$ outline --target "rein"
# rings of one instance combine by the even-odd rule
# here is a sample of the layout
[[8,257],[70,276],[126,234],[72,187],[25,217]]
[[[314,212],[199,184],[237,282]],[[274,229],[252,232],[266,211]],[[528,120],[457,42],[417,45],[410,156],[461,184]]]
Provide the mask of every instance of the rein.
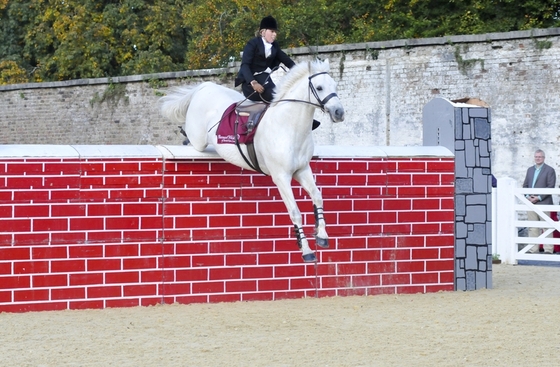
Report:
[[[317,76],[324,74],[329,74],[326,72],[319,72],[308,77],[308,81],[309,89],[319,104],[308,101],[295,99],[283,99],[273,102],[268,102],[268,106],[282,102],[295,102],[308,104],[318,108],[325,112],[325,106],[331,98],[338,97],[336,93],[331,93],[321,100],[312,82],[312,79]],[[250,158],[246,157],[241,148],[238,138],[239,116],[235,122],[235,127],[234,131],[235,139],[235,144],[241,156],[250,168],[267,176],[267,174],[263,172],[258,163],[253,143],[246,145]],[[247,96],[245,99],[237,103],[239,105],[249,99]],[[220,120],[208,130],[211,131],[214,127],[220,123]],[[297,227],[296,228],[296,234],[298,234]],[[298,243],[300,241],[298,236]]]
[[282,102],[295,102],[308,104],[321,109],[321,111],[325,112],[325,106],[332,97],[338,97],[336,93],[332,93],[327,96],[322,100],[319,97],[317,91],[312,83],[312,78],[324,74],[329,74],[326,72],[319,72],[308,77],[309,83],[309,89],[319,104],[308,101],[295,99],[283,99],[270,103],[274,103],[276,104]]

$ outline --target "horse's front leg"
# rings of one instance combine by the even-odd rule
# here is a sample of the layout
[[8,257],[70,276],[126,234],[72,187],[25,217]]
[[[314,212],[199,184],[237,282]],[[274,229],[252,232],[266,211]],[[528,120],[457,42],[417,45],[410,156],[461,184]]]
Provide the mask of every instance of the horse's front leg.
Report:
[[324,217],[323,202],[322,195],[316,185],[310,166],[308,165],[306,168],[296,173],[294,177],[302,186],[310,196],[313,202],[315,221],[315,230],[316,244],[323,248],[329,248],[328,235],[326,231],[326,223]]
[[289,215],[293,223],[298,245],[302,253],[303,260],[306,262],[314,262],[317,260],[314,252],[310,249],[308,241],[303,231],[302,220],[302,216],[294,197],[291,185],[291,177],[287,175],[280,176],[272,176],[273,180],[278,188],[281,196],[286,206]]

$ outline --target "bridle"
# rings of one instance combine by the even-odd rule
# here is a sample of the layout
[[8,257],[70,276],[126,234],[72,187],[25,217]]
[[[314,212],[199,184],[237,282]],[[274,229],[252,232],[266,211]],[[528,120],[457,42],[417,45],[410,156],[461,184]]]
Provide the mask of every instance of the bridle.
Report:
[[311,80],[318,75],[327,74],[327,72],[319,72],[308,77],[309,81],[309,88],[313,95],[319,103],[319,105],[314,104],[312,105],[318,106],[324,113],[325,111],[325,106],[331,98],[336,97],[338,97],[336,93],[333,92],[328,95],[322,100],[319,97],[316,89],[313,84]]

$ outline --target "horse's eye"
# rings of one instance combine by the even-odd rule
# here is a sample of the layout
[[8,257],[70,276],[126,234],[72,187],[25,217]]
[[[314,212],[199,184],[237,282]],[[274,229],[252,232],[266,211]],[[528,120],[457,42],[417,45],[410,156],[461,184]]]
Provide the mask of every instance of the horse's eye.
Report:
[[322,86],[318,86],[316,89],[318,90],[316,91],[322,91],[323,89],[323,87]]

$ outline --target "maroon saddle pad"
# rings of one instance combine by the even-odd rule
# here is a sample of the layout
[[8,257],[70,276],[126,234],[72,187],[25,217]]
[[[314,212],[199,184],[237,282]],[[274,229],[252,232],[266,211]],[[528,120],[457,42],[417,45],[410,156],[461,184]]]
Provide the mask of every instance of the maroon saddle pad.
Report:
[[[248,114],[241,113],[241,114],[236,111],[237,103],[234,103],[225,110],[221,119],[216,133],[217,135],[217,144],[236,144],[236,134],[237,136],[237,142],[241,144],[248,144],[252,143],[257,126],[249,132],[247,128],[247,122],[249,118]],[[236,129],[236,121],[237,123],[237,132]]]

